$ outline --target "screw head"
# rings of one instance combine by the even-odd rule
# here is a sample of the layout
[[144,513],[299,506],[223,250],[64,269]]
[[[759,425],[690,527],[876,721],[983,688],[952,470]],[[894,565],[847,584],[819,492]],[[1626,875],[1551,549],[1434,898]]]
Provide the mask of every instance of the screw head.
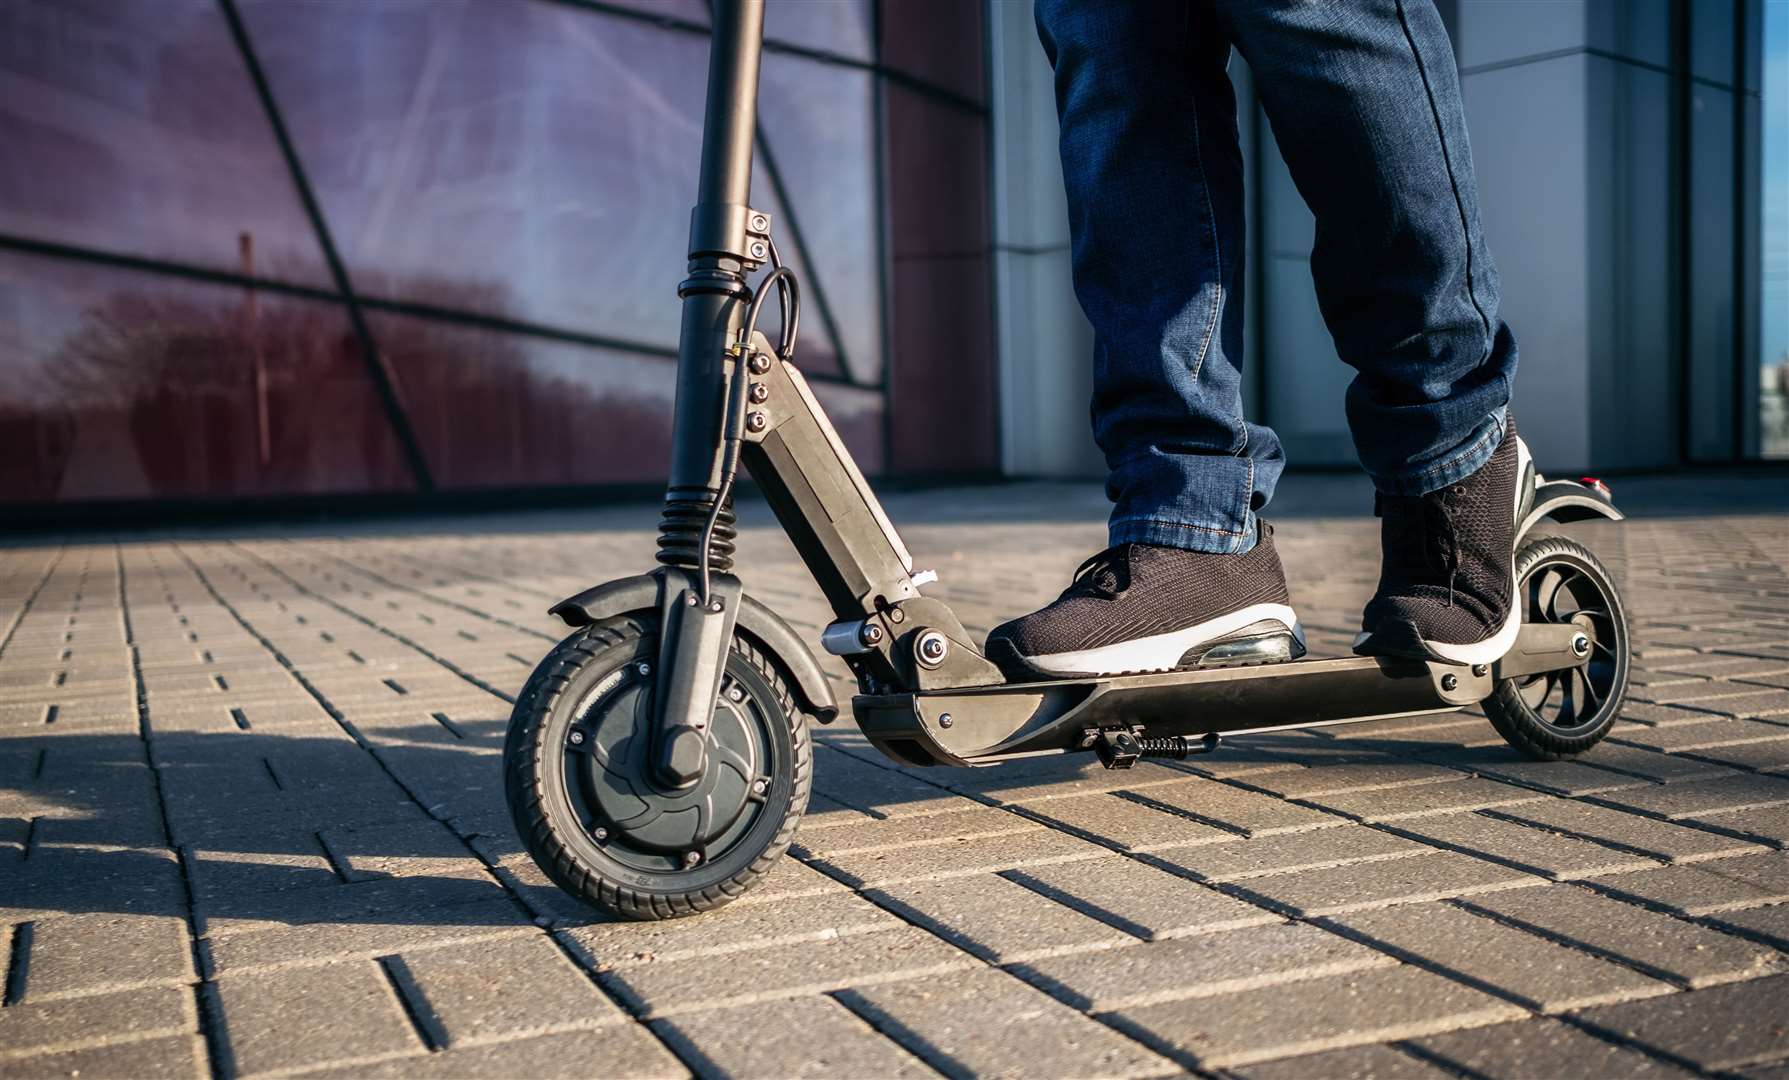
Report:
[[746,696],[744,690],[739,685],[735,684],[728,688],[727,693],[727,697],[734,702],[742,702]]
[[636,666],[636,670],[639,675],[644,676],[651,674],[651,667],[649,663],[645,662],[639,662]]
[[921,664],[930,667],[940,664],[948,653],[948,640],[938,631],[929,629],[922,632],[916,642],[916,653]]
[[755,411],[747,415],[746,426],[748,430],[755,433],[763,431],[767,425],[767,420],[764,413]]
[[766,385],[762,383],[753,383],[748,392],[748,397],[750,402],[760,404],[766,401],[768,396],[768,389]]
[[767,791],[768,785],[766,780],[761,778],[753,781],[752,788],[755,793],[762,794]]
[[768,247],[763,241],[754,241],[750,247],[750,252],[753,258],[762,260],[768,255]]
[[606,827],[598,827],[593,830],[593,838],[599,842],[606,841],[610,835]]
[[762,214],[755,214],[750,217],[749,227],[754,231],[763,231],[768,228],[769,222],[767,217]]
[[1476,677],[1482,677],[1488,674],[1489,670],[1488,665],[1482,664],[1477,664],[1472,666],[1472,674]]
[[1449,673],[1443,675],[1441,681],[1441,686],[1444,691],[1452,691],[1456,689],[1458,685],[1458,678],[1453,674]]
[[582,745],[586,740],[586,736],[583,731],[574,729],[569,733],[568,738],[569,743],[575,746]]
[[770,358],[767,354],[760,352],[753,352],[748,361],[748,368],[753,373],[762,374],[768,371],[770,367]]
[[948,728],[952,727],[954,723],[954,719],[950,713],[942,713],[939,718],[938,723],[941,728]]
[[1592,648],[1588,636],[1582,633],[1576,633],[1570,640],[1570,646],[1574,655],[1580,658],[1587,656]]
[[860,640],[867,646],[874,646],[880,643],[884,636],[884,632],[880,624],[866,622],[860,632]]
[[686,867],[693,867],[701,861],[702,857],[699,851],[692,850],[685,853],[683,857],[683,862]]

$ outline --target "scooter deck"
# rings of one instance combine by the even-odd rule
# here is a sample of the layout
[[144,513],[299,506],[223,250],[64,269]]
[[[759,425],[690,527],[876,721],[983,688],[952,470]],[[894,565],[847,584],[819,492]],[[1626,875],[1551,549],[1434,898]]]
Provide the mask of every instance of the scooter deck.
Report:
[[1570,625],[1525,624],[1515,647],[1498,665],[1473,667],[1386,658],[1307,659],[1269,665],[1032,682],[894,695],[858,696],[852,701],[857,722],[869,740],[890,756],[916,765],[981,765],[1012,758],[1092,748],[1101,729],[1141,729],[1147,737],[1198,736],[1446,712],[1473,705],[1490,696],[1499,678],[1569,667],[1584,661],[1572,652]]

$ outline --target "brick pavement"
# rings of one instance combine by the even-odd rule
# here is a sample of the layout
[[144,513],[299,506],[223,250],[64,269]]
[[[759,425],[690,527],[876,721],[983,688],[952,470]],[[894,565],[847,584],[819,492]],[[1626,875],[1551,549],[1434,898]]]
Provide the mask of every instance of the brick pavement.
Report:
[[[1716,476],[1617,483],[1635,521],[1579,528],[1625,581],[1638,644],[1632,706],[1609,742],[1577,763],[1525,763],[1471,713],[1240,739],[1214,758],[1109,773],[1074,759],[1037,760],[973,772],[900,768],[876,755],[846,722],[818,731],[816,798],[791,855],[757,891],[720,913],[658,925],[605,923],[558,893],[521,852],[502,804],[498,754],[511,696],[560,631],[544,608],[587,584],[647,565],[652,508],[14,539],[0,560],[0,1076],[527,1075],[1222,1075],[1256,1077],[1784,1074],[1789,1049],[1789,498],[1776,480]],[[1101,498],[1091,485],[1036,485],[904,495],[888,500],[912,547],[975,631],[1048,598],[1100,538]],[[1354,480],[1291,479],[1279,539],[1317,654],[1341,652],[1375,573],[1374,525]],[[826,612],[761,506],[745,506],[740,561],[749,587],[815,639]]]

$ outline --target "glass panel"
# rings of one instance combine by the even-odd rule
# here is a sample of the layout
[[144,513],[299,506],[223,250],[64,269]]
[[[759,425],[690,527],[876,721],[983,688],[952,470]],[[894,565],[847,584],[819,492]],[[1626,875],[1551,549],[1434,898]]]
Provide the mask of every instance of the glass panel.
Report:
[[707,40],[702,36],[565,5],[487,0],[382,0],[378,3],[293,4],[279,0],[249,0],[242,9],[278,100],[358,290],[374,295],[449,306],[661,346],[674,343],[679,320],[674,288],[684,275],[688,225],[699,153]]
[[437,485],[444,489],[663,481],[668,463],[675,365],[667,359],[620,351],[588,348],[531,336],[386,313],[370,313],[369,324],[403,391],[417,435]]
[[871,6],[868,0],[769,0],[766,6],[765,37],[769,40],[828,52],[867,62],[874,58],[871,31]]
[[0,5],[0,142],[7,162],[0,170],[0,232],[318,284],[329,283],[316,241],[240,56],[214,0],[15,0]]
[[1763,17],[1762,166],[1761,197],[1762,223],[1761,323],[1760,332],[1762,451],[1765,457],[1789,458],[1789,3],[1765,3]]
[[[854,381],[875,385],[881,378],[882,288],[879,271],[874,142],[876,131],[870,76],[865,72],[767,52],[761,71],[760,129],[778,164],[817,281],[804,274],[804,332],[818,345],[823,324],[817,298],[823,289]],[[795,247],[788,208],[774,228],[785,255]],[[761,162],[754,178],[754,201],[766,202],[774,189]]]
[[0,463],[0,502],[19,502],[156,497],[200,498],[397,490],[409,487],[409,476],[343,311],[336,305],[83,263],[0,251]]

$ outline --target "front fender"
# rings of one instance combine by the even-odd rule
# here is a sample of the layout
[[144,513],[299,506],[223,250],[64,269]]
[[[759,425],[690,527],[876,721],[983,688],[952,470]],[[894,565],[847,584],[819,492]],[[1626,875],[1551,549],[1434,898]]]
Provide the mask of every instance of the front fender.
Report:
[[1566,523],[1600,517],[1618,521],[1624,519],[1624,515],[1615,507],[1605,488],[1571,480],[1550,480],[1536,485],[1530,508],[1518,531],[1518,541],[1543,519],[1549,518],[1562,523]]
[[[830,723],[840,712],[829,683],[808,645],[775,612],[749,595],[743,595],[735,626],[778,661],[794,684],[793,688],[802,708],[822,723]],[[571,627],[581,627],[606,618],[641,612],[656,615],[660,609],[660,591],[665,571],[607,582],[559,602],[548,611]]]

